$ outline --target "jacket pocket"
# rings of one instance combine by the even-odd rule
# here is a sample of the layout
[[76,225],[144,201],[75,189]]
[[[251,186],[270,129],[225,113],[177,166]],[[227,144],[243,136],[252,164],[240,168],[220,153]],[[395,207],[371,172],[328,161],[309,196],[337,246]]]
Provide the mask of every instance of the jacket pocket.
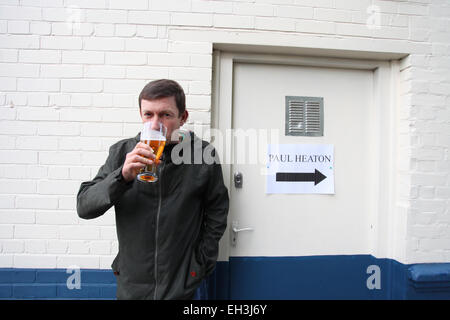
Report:
[[185,289],[187,290],[192,289],[196,289],[196,288],[200,283],[203,279],[205,275],[205,267],[200,263],[194,250],[191,255],[189,266],[188,270],[187,271],[185,282]]
[[116,276],[120,275],[119,260],[119,254],[117,254],[117,255],[113,261],[111,267],[114,274]]

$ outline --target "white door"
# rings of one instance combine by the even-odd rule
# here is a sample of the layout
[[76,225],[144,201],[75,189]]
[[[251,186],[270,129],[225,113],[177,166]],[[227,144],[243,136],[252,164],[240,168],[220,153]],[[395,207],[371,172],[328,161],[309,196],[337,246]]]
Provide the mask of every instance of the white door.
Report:
[[[232,89],[232,127],[237,135],[247,134],[247,144],[251,133],[257,133],[257,152],[266,153],[267,143],[292,144],[326,144],[334,146],[334,170],[335,194],[330,195],[314,194],[266,194],[265,164],[251,158],[255,149],[254,141],[242,149],[242,139],[235,138],[232,147],[233,153],[230,171],[230,225],[243,231],[230,233],[229,261],[230,265],[230,298],[239,299],[280,298],[284,299],[304,297],[296,291],[298,287],[292,284],[304,285],[309,275],[299,269],[299,263],[308,257],[347,255],[354,256],[370,253],[372,220],[377,202],[377,176],[378,150],[374,145],[376,134],[374,103],[374,71],[366,69],[339,68],[242,62],[233,64]],[[324,133],[321,137],[285,136],[285,96],[322,97],[324,102]],[[242,174],[242,186],[236,188],[232,176],[238,172]],[[242,155],[242,150],[246,150],[245,162]],[[326,268],[315,261],[314,266]],[[361,270],[361,280],[365,275],[365,270]]]

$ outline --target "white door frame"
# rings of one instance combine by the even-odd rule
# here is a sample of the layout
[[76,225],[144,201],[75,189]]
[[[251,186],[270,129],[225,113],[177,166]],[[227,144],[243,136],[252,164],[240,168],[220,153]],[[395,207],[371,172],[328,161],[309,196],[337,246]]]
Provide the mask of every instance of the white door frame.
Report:
[[[212,127],[223,133],[228,129],[232,129],[233,85],[233,67],[235,63],[278,64],[298,66],[305,66],[368,70],[373,71],[374,76],[373,101],[375,110],[371,116],[373,120],[371,130],[373,134],[370,142],[373,147],[373,155],[376,165],[375,172],[371,172],[370,180],[376,183],[377,194],[373,199],[373,212],[369,218],[371,226],[369,237],[370,252],[360,254],[369,254],[381,258],[393,258],[405,249],[402,241],[397,241],[398,234],[403,235],[402,229],[406,228],[396,215],[396,170],[397,138],[398,82],[400,71],[400,62],[396,60],[388,61],[322,57],[296,56],[250,53],[228,52],[215,50],[213,56],[213,68]],[[230,235],[229,237],[230,221],[234,213],[230,212],[227,230],[220,244],[220,253],[219,260],[225,261],[229,258]],[[231,166],[224,163],[223,168],[225,186],[230,190],[232,179]],[[232,150],[231,139],[225,139],[223,149],[220,154],[227,159],[233,159],[227,150]]]

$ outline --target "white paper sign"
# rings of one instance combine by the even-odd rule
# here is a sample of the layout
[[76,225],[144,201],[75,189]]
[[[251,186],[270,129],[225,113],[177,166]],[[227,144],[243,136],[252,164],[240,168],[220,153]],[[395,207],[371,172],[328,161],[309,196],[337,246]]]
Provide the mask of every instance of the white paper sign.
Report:
[[334,194],[334,146],[320,144],[316,145],[308,144],[269,144],[267,156],[267,172],[266,193],[288,193],[311,194]]

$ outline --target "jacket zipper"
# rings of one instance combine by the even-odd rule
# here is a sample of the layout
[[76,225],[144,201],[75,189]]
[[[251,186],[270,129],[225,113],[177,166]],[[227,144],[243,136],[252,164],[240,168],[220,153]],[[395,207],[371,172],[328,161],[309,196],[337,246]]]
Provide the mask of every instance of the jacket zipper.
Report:
[[162,189],[161,185],[162,181],[161,179],[162,173],[164,166],[165,162],[162,162],[162,165],[159,174],[159,200],[157,214],[156,226],[155,235],[155,271],[154,269],[155,276],[154,274],[155,279],[155,283],[154,300],[156,300],[157,296],[158,279],[157,272],[158,252],[158,239],[159,217],[161,208],[162,196]]

